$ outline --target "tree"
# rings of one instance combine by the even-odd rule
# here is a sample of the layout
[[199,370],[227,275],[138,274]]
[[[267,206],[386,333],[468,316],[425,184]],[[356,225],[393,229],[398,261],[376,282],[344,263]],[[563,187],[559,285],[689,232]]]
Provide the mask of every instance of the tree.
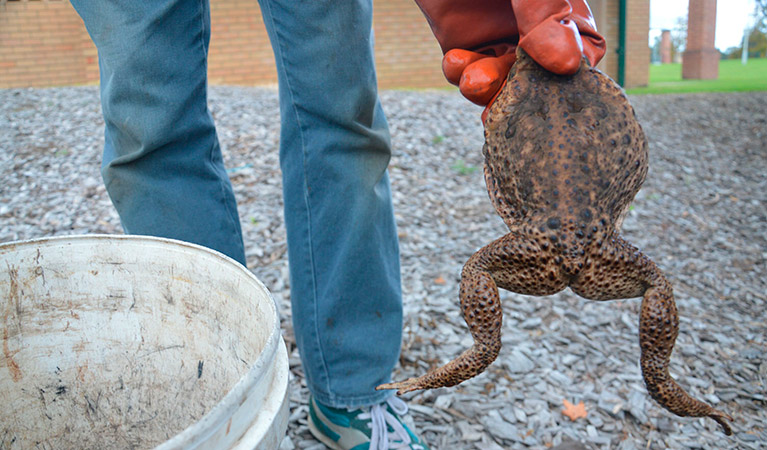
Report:
[[676,18],[674,29],[671,30],[671,36],[672,52],[671,50],[672,61],[677,61],[677,53],[682,54],[686,48],[687,32],[688,27],[687,16]]
[[[756,25],[750,32],[748,40],[748,49],[749,57],[763,58],[767,56],[767,23],[761,22]],[[728,48],[724,53],[725,58],[730,59],[740,59],[742,54],[742,44],[741,46]]]
[[[767,57],[767,0],[755,0],[755,8],[752,15],[753,18],[751,23],[745,31],[749,33],[748,38],[748,56],[751,57],[763,58]],[[728,48],[724,53],[723,57],[729,59],[740,59],[743,51],[742,46]]]
[[660,50],[661,36],[656,36],[653,44],[651,47],[651,52],[650,59],[651,63],[660,63],[661,59],[660,54]]
[[757,25],[767,25],[767,0],[755,0],[756,5],[755,10],[755,14],[757,21]]
[[767,21],[763,21],[756,26],[751,32],[748,39],[748,52],[750,57],[761,57],[763,58],[767,57]]

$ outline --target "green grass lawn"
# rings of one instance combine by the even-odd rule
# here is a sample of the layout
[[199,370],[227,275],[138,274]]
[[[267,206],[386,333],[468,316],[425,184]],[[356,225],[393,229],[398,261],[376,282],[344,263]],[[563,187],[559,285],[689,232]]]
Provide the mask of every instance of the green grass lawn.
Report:
[[681,64],[650,65],[650,77],[649,86],[626,90],[630,94],[651,94],[674,93],[709,92],[767,91],[767,58],[761,58],[757,59],[751,58],[745,66],[741,64],[740,59],[734,60],[721,60],[719,66],[719,78],[715,80],[683,80],[681,74]]

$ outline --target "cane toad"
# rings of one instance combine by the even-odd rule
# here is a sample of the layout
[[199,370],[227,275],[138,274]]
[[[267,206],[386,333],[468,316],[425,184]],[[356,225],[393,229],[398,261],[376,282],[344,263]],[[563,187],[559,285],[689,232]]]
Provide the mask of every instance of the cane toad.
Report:
[[583,60],[579,71],[574,76],[559,76],[546,71],[519,48],[517,60],[502,91],[490,109],[485,125],[484,172],[490,199],[511,232],[474,253],[462,269],[460,290],[461,310],[474,339],[474,345],[452,361],[417,378],[381,385],[378,389],[399,389],[398,393],[455,385],[480,373],[499,355],[502,314],[497,287],[521,294],[544,296],[569,288],[585,299],[602,300],[642,297],[639,325],[642,373],[649,393],[661,405],[678,416],[709,416],[720,424],[727,435],[731,434],[729,415],[691,397],[673,380],[668,371],[670,357],[678,332],[678,316],[671,286],[654,262],[618,234],[625,212],[646,177],[648,154],[646,138],[623,91],[609,78]]

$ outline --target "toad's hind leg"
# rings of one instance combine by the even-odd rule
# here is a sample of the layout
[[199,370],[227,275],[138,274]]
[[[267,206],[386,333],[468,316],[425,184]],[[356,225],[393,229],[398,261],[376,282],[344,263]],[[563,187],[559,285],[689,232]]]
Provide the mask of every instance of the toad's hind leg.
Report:
[[398,389],[398,394],[416,390],[453,386],[477,375],[496,359],[501,346],[502,311],[497,287],[524,294],[547,295],[559,292],[567,286],[567,280],[558,269],[545,270],[546,257],[535,241],[510,233],[476,252],[467,262],[462,271],[460,294],[462,313],[474,340],[474,345],[452,361],[421,376],[400,382],[381,385],[376,389]]
[[728,436],[732,431],[726,420],[733,421],[730,416],[692,397],[679,386],[669,374],[669,361],[678,332],[678,316],[671,285],[654,263],[636,248],[615,234],[605,241],[598,254],[590,257],[584,269],[573,280],[570,285],[573,291],[584,298],[596,300],[608,300],[643,296],[640,315],[639,334],[641,352],[640,363],[644,380],[649,393],[660,405],[679,416],[710,417],[719,423]]

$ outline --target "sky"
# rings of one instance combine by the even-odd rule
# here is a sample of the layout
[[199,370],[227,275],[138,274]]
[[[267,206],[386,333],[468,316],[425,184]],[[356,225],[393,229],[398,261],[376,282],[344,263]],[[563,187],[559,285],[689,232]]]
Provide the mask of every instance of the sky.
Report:
[[[717,15],[715,45],[719,50],[725,50],[730,47],[741,46],[744,28],[752,20],[751,15],[755,5],[753,0],[719,0],[717,4]],[[652,45],[656,36],[660,34],[662,29],[674,29],[676,19],[687,15],[689,0],[650,0],[650,45]]]

